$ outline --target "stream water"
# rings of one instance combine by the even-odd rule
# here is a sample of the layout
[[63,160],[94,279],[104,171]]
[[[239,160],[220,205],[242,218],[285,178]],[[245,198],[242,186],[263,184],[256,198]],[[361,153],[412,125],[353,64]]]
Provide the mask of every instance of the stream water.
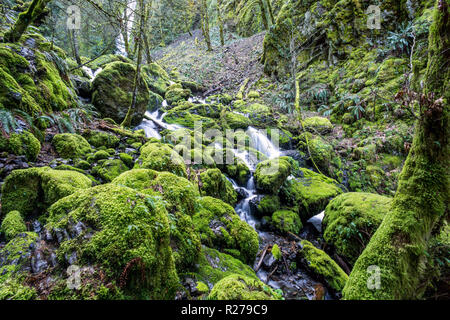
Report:
[[[264,282],[276,289],[283,289],[285,299],[316,299],[318,291],[322,292],[320,297],[327,299],[333,298],[322,283],[313,280],[306,271],[296,267],[289,267],[287,261],[292,262],[296,259],[297,248],[296,239],[288,239],[272,232],[266,231],[261,226],[261,219],[255,216],[252,211],[252,203],[260,196],[255,185],[254,173],[258,160],[249,151],[241,149],[233,149],[234,155],[246,163],[250,170],[251,174],[248,180],[244,185],[239,185],[234,179],[229,179],[242,198],[235,207],[236,213],[245,221],[257,231],[260,241],[260,255],[266,247],[277,243],[287,257],[283,263],[277,263],[271,254],[267,254],[262,258],[258,254],[253,267],[257,272],[257,276]],[[285,153],[268,138],[264,130],[259,130],[253,127],[249,127],[246,132],[251,140],[251,146],[269,159],[277,158]],[[182,128],[181,126],[164,122],[165,114],[159,109],[153,112],[146,112],[146,118],[135,129],[143,129],[148,137],[161,138],[160,131],[165,129],[174,130]],[[319,214],[311,220],[311,224],[306,224],[299,237],[313,241],[320,236],[321,219],[324,214]],[[190,98],[190,102],[201,104],[206,103],[203,98]],[[161,107],[167,106],[166,100]],[[222,147],[216,143],[217,148]]]

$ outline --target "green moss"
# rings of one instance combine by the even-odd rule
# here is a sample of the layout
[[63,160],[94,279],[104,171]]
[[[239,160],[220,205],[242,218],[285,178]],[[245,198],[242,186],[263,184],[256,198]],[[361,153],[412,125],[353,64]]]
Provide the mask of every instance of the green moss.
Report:
[[187,179],[180,177],[168,172],[159,172],[147,169],[133,169],[122,174],[112,181],[113,184],[129,187],[149,195],[161,197],[164,201],[164,205],[169,214],[171,245],[176,266],[178,271],[185,270],[196,263],[200,253],[200,240],[197,234],[191,217],[194,213],[196,199],[199,195],[197,190]]
[[91,167],[90,163],[84,160],[80,160],[78,161],[77,161],[75,165],[77,169],[78,168],[83,170],[87,170],[91,168]]
[[173,86],[169,87],[166,93],[165,94],[165,98],[169,105],[173,105],[177,103],[182,100],[186,100],[190,97],[191,91],[187,89],[183,89],[178,87],[171,87]]
[[368,193],[346,193],[340,195],[332,200],[326,208],[323,222],[324,238],[326,242],[333,245],[336,249],[338,254],[346,258],[350,264],[354,264],[356,260],[368,243],[371,237],[381,223],[384,217],[388,211],[393,200],[387,197]]
[[14,278],[10,278],[0,284],[0,300],[34,300],[37,296],[36,289],[23,284],[19,281],[15,280]]
[[301,240],[301,246],[300,255],[305,259],[307,266],[312,272],[325,280],[331,288],[337,291],[342,291],[348,279],[348,275],[323,251],[313,246],[310,242],[306,240]]
[[2,211],[5,212],[16,210],[26,216],[36,210],[43,209],[60,199],[71,194],[77,190],[87,188],[92,185],[92,181],[81,173],[75,171],[59,170],[53,170],[47,167],[35,168],[16,170],[6,177],[2,190]]
[[240,185],[244,185],[248,180],[250,176],[250,170],[246,164],[240,159],[236,157],[235,156],[233,163],[234,164],[231,164],[219,165],[225,173],[229,175],[229,176],[237,181]]
[[102,179],[107,182],[110,182],[121,174],[130,169],[119,159],[110,159],[105,161],[101,164],[93,168],[92,173],[99,176]]
[[259,216],[272,216],[272,214],[280,208],[280,200],[278,196],[276,195],[265,195],[260,201],[257,206],[257,211]]
[[249,99],[258,99],[260,96],[259,92],[254,90],[252,90],[248,92],[247,97]]
[[0,256],[2,260],[2,263],[0,267],[0,292],[7,290],[9,286],[4,283],[8,280],[20,280],[29,269],[31,254],[30,246],[38,241],[38,235],[33,232],[24,232],[18,234],[7,243],[4,247],[0,249]]
[[247,277],[238,274],[234,274],[220,280],[212,289],[208,299],[213,300],[281,300],[281,295],[259,280]]
[[104,146],[108,148],[113,148],[117,146],[119,142],[119,138],[115,135],[107,132],[88,130],[90,131],[85,132],[83,135],[89,143],[93,146],[97,148],[103,146]]
[[38,139],[31,133],[27,131],[24,131],[20,133],[12,133],[9,138],[5,138],[0,135],[0,151],[6,151],[13,154],[20,155],[25,155],[28,161],[35,161],[41,149],[41,145]]
[[143,78],[147,85],[150,90],[162,96],[164,96],[170,84],[170,80],[169,76],[165,70],[161,68],[158,64],[154,63],[149,64],[142,67],[142,72],[145,76]]
[[271,250],[271,252],[273,256],[276,260],[280,260],[282,257],[282,253],[278,245],[276,244],[274,244]]
[[158,142],[150,141],[140,148],[141,154],[135,164],[135,168],[144,168],[151,169],[159,171],[167,171],[178,175],[183,177],[187,177],[186,168],[183,158],[168,145]]
[[203,246],[202,248],[200,257],[198,263],[198,268],[192,273],[187,273],[188,276],[193,276],[196,280],[207,284],[210,290],[219,280],[233,274],[238,274],[255,279],[258,279],[252,268],[241,261],[228,254]]
[[[124,120],[130,106],[134,84],[135,67],[131,64],[117,61],[106,65],[102,71],[98,74],[92,83],[93,94],[92,95],[92,102],[103,117],[108,117],[114,119],[118,124]],[[132,116],[131,125],[138,125],[142,120],[149,102],[149,97],[148,88],[145,82],[141,79],[136,99],[136,104]]]
[[222,120],[224,124],[224,127],[234,129],[247,129],[250,124],[251,126],[251,122],[249,118],[240,114],[239,114],[232,112],[225,112],[224,116],[223,116]]
[[323,175],[322,175],[301,167],[299,176],[291,179],[287,180],[281,191],[282,197],[286,204],[299,207],[299,215],[303,222],[307,220],[324,209],[328,203],[330,199],[343,192],[338,186],[336,181]]
[[19,211],[9,211],[11,212],[7,213],[2,222],[0,229],[1,232],[4,233],[6,240],[8,241],[15,237],[18,234],[26,231],[26,226],[22,217]]
[[60,134],[56,134],[53,138],[52,143],[59,155],[64,158],[72,158],[70,159],[82,158],[88,153],[92,151],[92,149],[88,142],[81,136],[77,134],[67,133]]
[[333,128],[333,126],[330,121],[326,118],[322,117],[311,117],[303,120],[302,124],[303,122],[304,129],[312,133],[326,134],[331,132]]
[[193,219],[194,224],[197,231],[200,235],[202,243],[210,247],[215,247],[219,249],[235,249],[239,250],[246,262],[253,262],[256,256],[259,244],[257,232],[245,222],[240,219],[231,206],[215,198],[209,197],[203,197],[197,201],[197,209]]
[[291,162],[289,157],[280,157],[280,158],[262,161],[257,165],[255,173],[256,187],[260,190],[272,194],[278,194],[280,188],[290,174],[292,169]]
[[101,150],[99,151],[97,151],[93,156],[94,160],[99,161],[97,160],[107,159],[111,156],[110,155],[107,151]]
[[233,187],[232,183],[223,175],[219,169],[208,169],[200,174],[200,179],[201,183],[200,188],[201,193],[205,196],[209,196],[217,198],[233,206],[236,204],[237,198],[237,194]]
[[[140,193],[135,190],[125,187],[108,184],[79,191],[72,195],[62,199],[49,208],[49,216],[46,228],[53,232],[57,230],[70,230],[73,224],[80,222],[85,226],[82,231],[70,239],[64,239],[57,251],[58,260],[64,260],[66,254],[76,253],[78,266],[98,264],[104,271],[109,278],[119,280],[124,269],[128,269],[124,290],[133,298],[172,299],[178,284],[178,279],[170,246],[170,224],[168,215],[163,204],[158,198]],[[87,232],[90,236],[86,237]]]
[[134,161],[132,156],[126,153],[119,153],[119,158],[130,168],[132,168],[134,165]]
[[274,212],[272,216],[271,222],[272,226],[280,232],[285,233],[290,232],[294,234],[298,234],[303,226],[298,214],[292,211],[288,210],[280,210]]

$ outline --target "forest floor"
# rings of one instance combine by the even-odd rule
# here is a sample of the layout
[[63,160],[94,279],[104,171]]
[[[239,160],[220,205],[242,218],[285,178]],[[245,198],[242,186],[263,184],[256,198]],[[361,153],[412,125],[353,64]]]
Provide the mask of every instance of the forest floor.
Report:
[[216,32],[212,32],[212,50],[208,52],[200,30],[198,29],[191,32],[192,36],[187,33],[182,35],[169,45],[163,48],[159,48],[153,52],[153,58],[168,70],[172,70],[175,68],[185,77],[190,80],[200,83],[207,89],[206,92],[212,93],[225,92],[236,92],[239,88],[244,80],[248,78],[250,84],[257,81],[264,76],[263,71],[263,65],[259,62],[263,51],[263,41],[265,33],[263,32],[247,38],[238,38],[232,34],[226,33],[225,46],[221,46]]

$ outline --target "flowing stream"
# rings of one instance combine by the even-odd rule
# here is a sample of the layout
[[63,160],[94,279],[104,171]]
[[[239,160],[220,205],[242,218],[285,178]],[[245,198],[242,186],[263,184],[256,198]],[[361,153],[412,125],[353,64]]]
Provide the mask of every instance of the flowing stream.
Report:
[[[241,219],[245,221],[257,231],[260,239],[260,251],[267,245],[278,243],[279,245],[289,243],[287,239],[273,233],[261,230],[261,220],[252,214],[252,202],[260,195],[257,190],[255,185],[254,172],[259,161],[247,150],[241,148],[233,150],[235,157],[239,158],[249,167],[251,174],[245,185],[240,185],[232,179],[228,178],[233,185],[234,189],[244,197],[235,205],[235,210]],[[276,289],[283,289],[285,299],[313,299],[318,285],[325,290],[324,298],[328,299],[332,298],[325,288],[322,284],[314,280],[306,273],[302,271],[292,272],[270,277],[267,268],[258,268],[257,275],[261,280]],[[147,137],[153,137],[161,140],[160,131],[166,129],[173,131],[184,127],[164,122],[165,114],[159,109],[153,112],[146,112],[144,121],[134,129],[143,129]],[[251,146],[269,159],[276,158],[283,155],[283,151],[278,148],[267,136],[265,130],[259,130],[251,126],[245,131],[251,140]],[[318,236],[317,229],[320,232],[322,213],[312,218],[311,224],[305,226],[300,234],[301,238],[310,239]],[[194,97],[189,100],[194,103],[202,104],[206,103],[204,99]],[[268,254],[264,259],[265,265],[270,264],[272,255]],[[254,264],[254,269],[256,269],[260,258],[258,256]],[[167,106],[167,102],[164,100],[161,107]],[[215,144],[216,148],[221,148],[220,144]]]

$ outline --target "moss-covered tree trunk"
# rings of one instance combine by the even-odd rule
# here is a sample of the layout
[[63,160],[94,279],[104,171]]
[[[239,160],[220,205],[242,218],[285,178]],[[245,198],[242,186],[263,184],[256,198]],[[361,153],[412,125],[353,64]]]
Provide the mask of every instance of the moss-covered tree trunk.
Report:
[[138,92],[140,78],[140,74],[142,61],[142,52],[144,32],[145,14],[146,10],[145,9],[145,5],[144,0],[139,0],[140,15],[138,32],[139,32],[137,39],[137,57],[136,70],[132,94],[132,98],[131,103],[124,120],[121,125],[125,127],[131,126],[133,115],[135,109]]
[[224,46],[224,26],[222,17],[220,8],[221,4],[221,0],[217,0],[217,7],[216,5],[217,10],[217,14],[219,25],[219,32],[221,44],[221,46]]
[[[423,281],[426,270],[428,239],[439,230],[442,219],[448,218],[449,188],[449,110],[450,92],[449,88],[450,72],[449,64],[450,58],[450,42],[449,38],[450,22],[449,6],[446,0],[437,0],[429,38],[429,54],[425,80],[425,94],[435,93],[434,103],[421,103],[420,118],[417,123],[413,144],[399,179],[398,189],[389,212],[363,252],[355,264],[343,292],[344,299],[406,299],[419,298],[427,287]],[[377,284],[377,272],[381,281]]]
[[271,2],[271,0],[267,0],[268,9],[271,23],[271,25],[275,24],[275,20],[272,7]]
[[266,13],[265,7],[263,1],[264,0],[258,0],[258,3],[260,7],[261,12],[262,20],[264,27],[265,30],[268,30],[269,26]]
[[210,36],[209,29],[209,21],[207,4],[206,0],[202,0],[201,5],[200,4],[201,9],[202,21],[203,21],[202,26],[203,33],[207,47],[207,51],[212,51]]
[[30,24],[32,24],[35,19],[43,12],[46,6],[51,0],[33,0],[28,9],[24,12],[20,13],[17,20],[10,30],[5,34],[4,39],[5,42],[15,42],[19,41],[22,35],[26,30]]

